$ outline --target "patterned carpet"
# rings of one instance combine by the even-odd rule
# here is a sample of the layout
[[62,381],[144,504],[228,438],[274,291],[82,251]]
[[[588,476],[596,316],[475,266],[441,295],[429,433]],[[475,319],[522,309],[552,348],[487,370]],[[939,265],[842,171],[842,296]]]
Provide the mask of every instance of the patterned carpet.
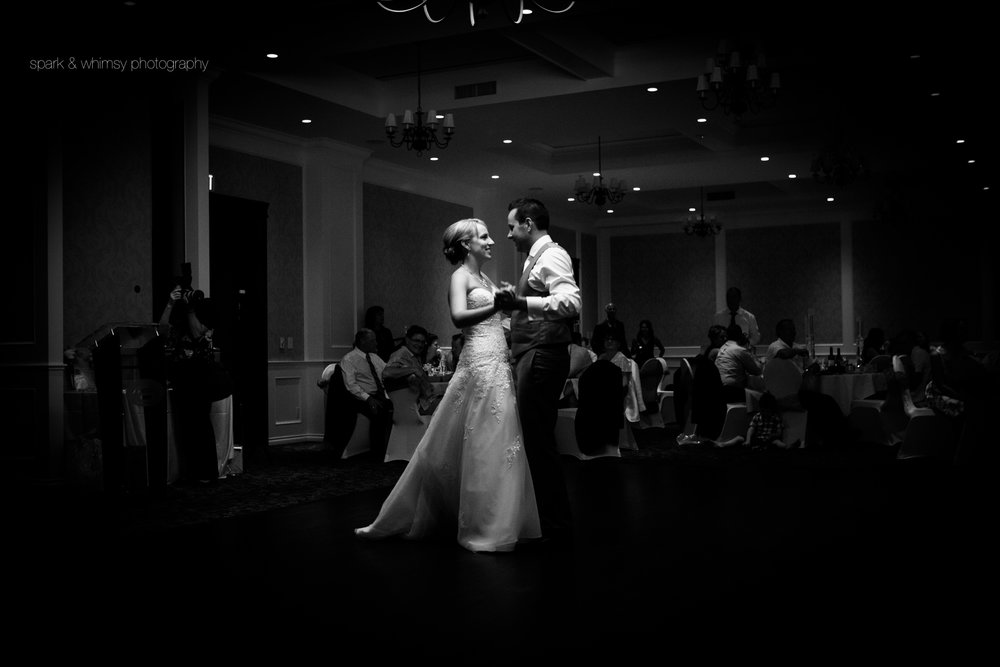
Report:
[[[66,520],[73,516],[94,520],[97,515],[117,530],[132,534],[157,531],[321,500],[363,491],[392,488],[405,466],[404,462],[382,463],[363,455],[339,461],[323,442],[271,446],[266,456],[245,466],[245,473],[208,484],[172,486],[154,494],[110,500],[92,492],[82,494],[78,488],[41,489],[50,511]],[[709,444],[677,445],[675,431],[660,429],[636,431],[638,450],[623,450],[619,464],[659,464],[693,466],[786,465],[808,467],[877,466],[893,462],[896,452],[890,448],[869,446],[835,451],[798,450],[767,452],[753,452],[743,446],[720,449]]]

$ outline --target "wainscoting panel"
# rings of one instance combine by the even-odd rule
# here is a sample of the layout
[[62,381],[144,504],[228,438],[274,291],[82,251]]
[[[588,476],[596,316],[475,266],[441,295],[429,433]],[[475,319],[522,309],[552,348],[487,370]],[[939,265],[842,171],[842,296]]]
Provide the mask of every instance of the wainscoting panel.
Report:
[[316,385],[329,361],[294,361],[290,362],[270,362],[269,367],[269,407],[272,418],[268,435],[269,444],[310,441],[322,441],[324,432],[325,404],[325,393]]

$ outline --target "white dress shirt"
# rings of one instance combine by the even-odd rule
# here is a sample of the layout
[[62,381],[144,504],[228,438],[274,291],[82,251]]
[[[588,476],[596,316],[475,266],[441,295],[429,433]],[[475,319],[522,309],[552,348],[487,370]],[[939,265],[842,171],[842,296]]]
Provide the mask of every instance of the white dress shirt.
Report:
[[[765,357],[765,363],[777,357],[777,353],[782,350],[788,349],[793,350],[806,350],[805,346],[794,344],[790,346],[783,339],[778,338],[768,346]],[[802,371],[813,362],[807,355],[796,354],[790,358]]]
[[[744,308],[740,307],[736,312],[735,322],[740,326],[744,333],[748,335],[750,345],[757,345],[760,340],[760,334],[757,322],[755,316]],[[731,313],[729,309],[725,309],[716,313],[714,323],[725,327],[729,326]]]
[[[340,363],[345,385],[349,392],[360,400],[367,401],[369,397],[379,393],[378,386],[372,374],[365,353],[357,348],[353,348],[342,358]],[[381,376],[386,364],[375,352],[369,355],[381,382]]]
[[[560,245],[544,251],[529,272],[528,285],[536,291],[548,292],[548,296],[526,296],[528,320],[553,320],[574,318],[580,311],[582,302],[580,290],[574,279],[571,257]],[[541,248],[552,241],[550,235],[544,235],[532,245],[525,267]]]

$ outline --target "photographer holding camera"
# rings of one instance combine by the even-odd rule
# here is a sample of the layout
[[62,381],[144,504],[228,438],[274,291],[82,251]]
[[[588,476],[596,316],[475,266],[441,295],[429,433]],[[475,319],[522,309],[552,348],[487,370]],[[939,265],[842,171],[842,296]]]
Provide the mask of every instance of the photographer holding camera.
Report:
[[179,481],[186,482],[202,481],[206,482],[218,479],[219,471],[215,434],[210,415],[212,403],[231,395],[233,390],[232,381],[227,371],[216,361],[213,340],[215,318],[211,301],[205,297],[203,292],[191,288],[189,276],[177,278],[159,323],[159,334],[166,336],[167,372],[168,383],[171,389],[179,468]]

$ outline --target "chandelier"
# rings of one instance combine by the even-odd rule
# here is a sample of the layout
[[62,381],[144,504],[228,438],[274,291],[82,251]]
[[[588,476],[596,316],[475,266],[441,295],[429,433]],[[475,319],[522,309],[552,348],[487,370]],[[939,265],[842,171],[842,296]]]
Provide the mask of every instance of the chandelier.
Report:
[[604,186],[601,156],[601,140],[598,136],[598,171],[593,173],[594,178],[590,186],[581,174],[574,183],[574,196],[576,201],[603,206],[608,203],[616,204],[623,200],[626,193],[626,182],[616,179],[610,179],[609,186]]
[[424,151],[434,147],[442,149],[447,147],[454,132],[454,121],[452,113],[445,114],[441,123],[443,135],[439,137],[437,112],[432,110],[424,114],[421,103],[420,66],[419,50],[417,60],[417,91],[418,95],[417,106],[415,114],[409,109],[404,110],[402,125],[402,134],[396,139],[398,125],[395,113],[388,113],[385,124],[385,130],[389,141],[392,146],[397,148],[405,145],[407,149],[416,151],[418,157]]
[[[457,3],[453,1],[450,6],[440,18],[434,18],[431,13],[428,0],[409,0],[405,3],[411,6],[395,8],[386,5],[394,4],[398,6],[404,2],[385,2],[378,0],[377,4],[387,11],[395,13],[403,13],[422,8],[425,16],[430,23],[439,23],[445,19]],[[518,0],[518,11],[516,17],[509,11],[507,2],[502,2],[505,11],[509,19],[519,25],[524,15],[533,13],[531,9],[525,9],[523,0]],[[468,6],[470,25],[474,27],[476,23],[476,18],[488,15],[487,10],[481,6],[477,9],[475,2],[469,1]],[[551,9],[536,0],[533,4],[540,9],[552,14],[561,14],[572,8],[576,1],[569,1],[563,9]]]
[[701,213],[696,217],[689,217],[684,226],[684,230],[686,234],[701,237],[711,236],[719,233],[723,226],[717,222],[714,217],[710,219],[706,219],[704,212],[704,191],[701,187]]
[[[703,107],[710,111],[720,107],[726,115],[732,115],[737,119],[747,112],[757,113],[763,108],[768,108],[775,103],[780,84],[780,78],[777,72],[769,71],[763,54],[758,53],[754,62],[745,64],[740,51],[731,51],[724,39],[720,44],[716,55],[707,59],[704,73],[698,76],[696,91]],[[766,86],[761,82],[768,81]]]

